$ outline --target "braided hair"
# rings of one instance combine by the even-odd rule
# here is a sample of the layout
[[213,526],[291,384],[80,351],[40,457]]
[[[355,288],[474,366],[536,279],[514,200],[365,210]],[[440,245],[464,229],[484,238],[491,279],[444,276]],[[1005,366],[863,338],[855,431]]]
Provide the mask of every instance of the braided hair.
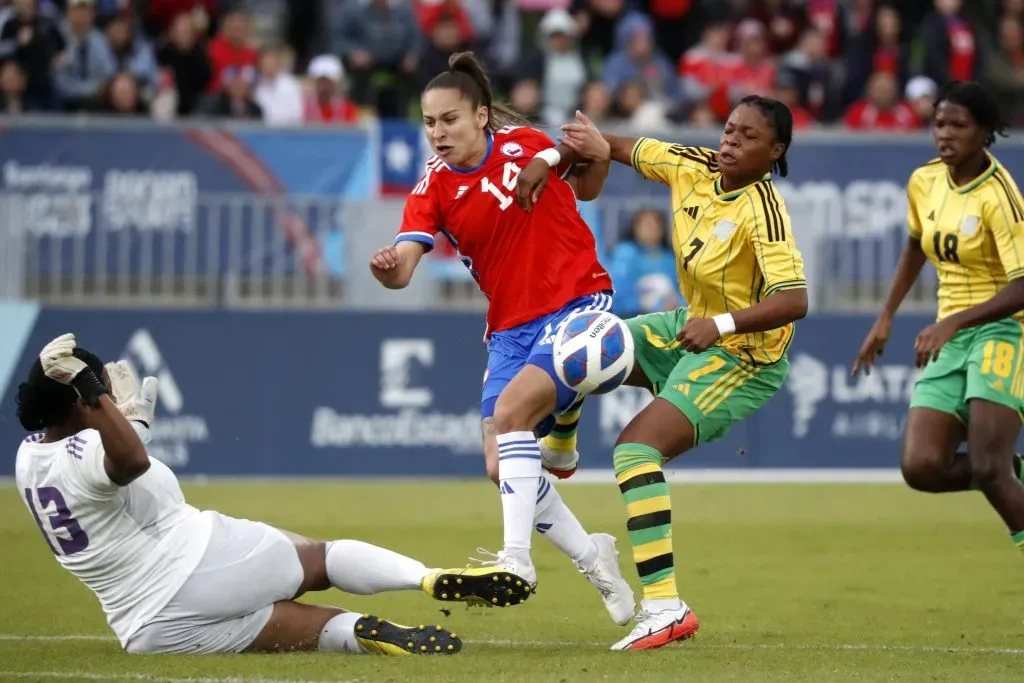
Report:
[[775,99],[754,95],[743,97],[740,103],[756,107],[765,117],[772,126],[776,142],[783,144],[784,148],[782,155],[777,160],[773,162],[771,170],[783,177],[788,176],[788,168],[787,153],[792,141],[793,125],[793,118],[792,113],[784,103]]
[[936,111],[941,102],[946,102],[963,107],[968,110],[977,125],[988,130],[988,134],[984,143],[986,149],[996,142],[997,136],[1008,137],[1006,130],[1008,123],[1001,116],[997,102],[988,90],[977,82],[963,81],[951,81],[941,88],[934,104]]

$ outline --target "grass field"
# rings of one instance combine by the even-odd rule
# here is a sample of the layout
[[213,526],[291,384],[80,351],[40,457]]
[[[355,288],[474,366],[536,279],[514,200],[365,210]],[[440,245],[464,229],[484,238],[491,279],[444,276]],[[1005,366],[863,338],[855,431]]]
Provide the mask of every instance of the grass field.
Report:
[[[424,594],[411,593],[352,598],[332,590],[315,598],[410,623],[435,622],[449,625],[467,641],[462,655],[443,658],[379,658],[314,653],[279,656],[142,657],[122,654],[91,594],[57,565],[11,485],[0,494],[0,680],[89,680],[229,683],[235,681],[555,681],[968,681],[1024,681],[1024,561],[979,495],[932,497],[884,485],[675,485],[675,554],[683,596],[703,621],[695,640],[646,653],[610,653],[607,648],[623,631],[608,620],[596,592],[541,538],[535,537],[540,592],[523,606],[503,610],[455,608],[448,618]],[[496,549],[500,541],[500,509],[494,489],[482,481],[419,483],[284,483],[188,485],[185,493],[194,505],[263,521],[320,538],[358,538],[416,556],[428,564],[460,566],[479,544]],[[623,506],[614,485],[561,486],[564,497],[591,530],[618,535],[623,569],[637,585],[623,528]]]

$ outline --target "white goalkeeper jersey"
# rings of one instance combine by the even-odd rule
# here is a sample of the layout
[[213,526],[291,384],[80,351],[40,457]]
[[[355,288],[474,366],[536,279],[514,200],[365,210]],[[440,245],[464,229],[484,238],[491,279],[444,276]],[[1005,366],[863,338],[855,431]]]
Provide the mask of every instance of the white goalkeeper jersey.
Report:
[[165,465],[154,458],[148,471],[124,488],[111,482],[104,468],[105,453],[98,432],[90,429],[58,442],[41,444],[42,434],[30,436],[20,445],[16,460],[16,479],[19,492],[57,561],[95,593],[107,617],[108,624],[124,646],[128,639],[165,607],[200,562],[210,538],[210,518],[186,503],[175,474]]

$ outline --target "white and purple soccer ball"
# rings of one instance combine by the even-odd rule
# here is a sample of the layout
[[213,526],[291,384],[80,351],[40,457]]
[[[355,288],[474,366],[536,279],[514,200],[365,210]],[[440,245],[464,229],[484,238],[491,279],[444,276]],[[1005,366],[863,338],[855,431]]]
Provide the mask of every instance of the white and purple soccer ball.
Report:
[[632,370],[634,363],[634,346],[632,336],[625,322],[612,313],[601,311],[585,311],[572,314],[562,323],[555,336],[553,344],[554,369],[560,381],[575,392],[582,394],[601,394],[609,392],[621,386]]

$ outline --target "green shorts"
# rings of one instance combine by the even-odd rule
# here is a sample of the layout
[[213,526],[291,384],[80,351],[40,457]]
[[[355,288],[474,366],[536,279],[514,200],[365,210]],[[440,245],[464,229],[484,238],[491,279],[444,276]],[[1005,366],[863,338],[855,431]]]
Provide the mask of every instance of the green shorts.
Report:
[[714,441],[726,435],[732,426],[763,406],[782,386],[788,374],[789,364],[786,358],[772,365],[752,365],[717,346],[699,354],[690,353],[681,348],[675,338],[687,318],[686,308],[637,316],[626,321],[634,339],[636,361],[652,384],[655,395],[670,402],[684,414],[695,428],[695,444]]
[[1024,347],[1024,326],[1011,318],[959,331],[941,348],[938,358],[929,362],[915,384],[910,403],[911,407],[925,407],[954,415],[966,424],[969,416],[968,402],[972,399],[981,399],[1009,407],[1020,414],[1024,408]]

